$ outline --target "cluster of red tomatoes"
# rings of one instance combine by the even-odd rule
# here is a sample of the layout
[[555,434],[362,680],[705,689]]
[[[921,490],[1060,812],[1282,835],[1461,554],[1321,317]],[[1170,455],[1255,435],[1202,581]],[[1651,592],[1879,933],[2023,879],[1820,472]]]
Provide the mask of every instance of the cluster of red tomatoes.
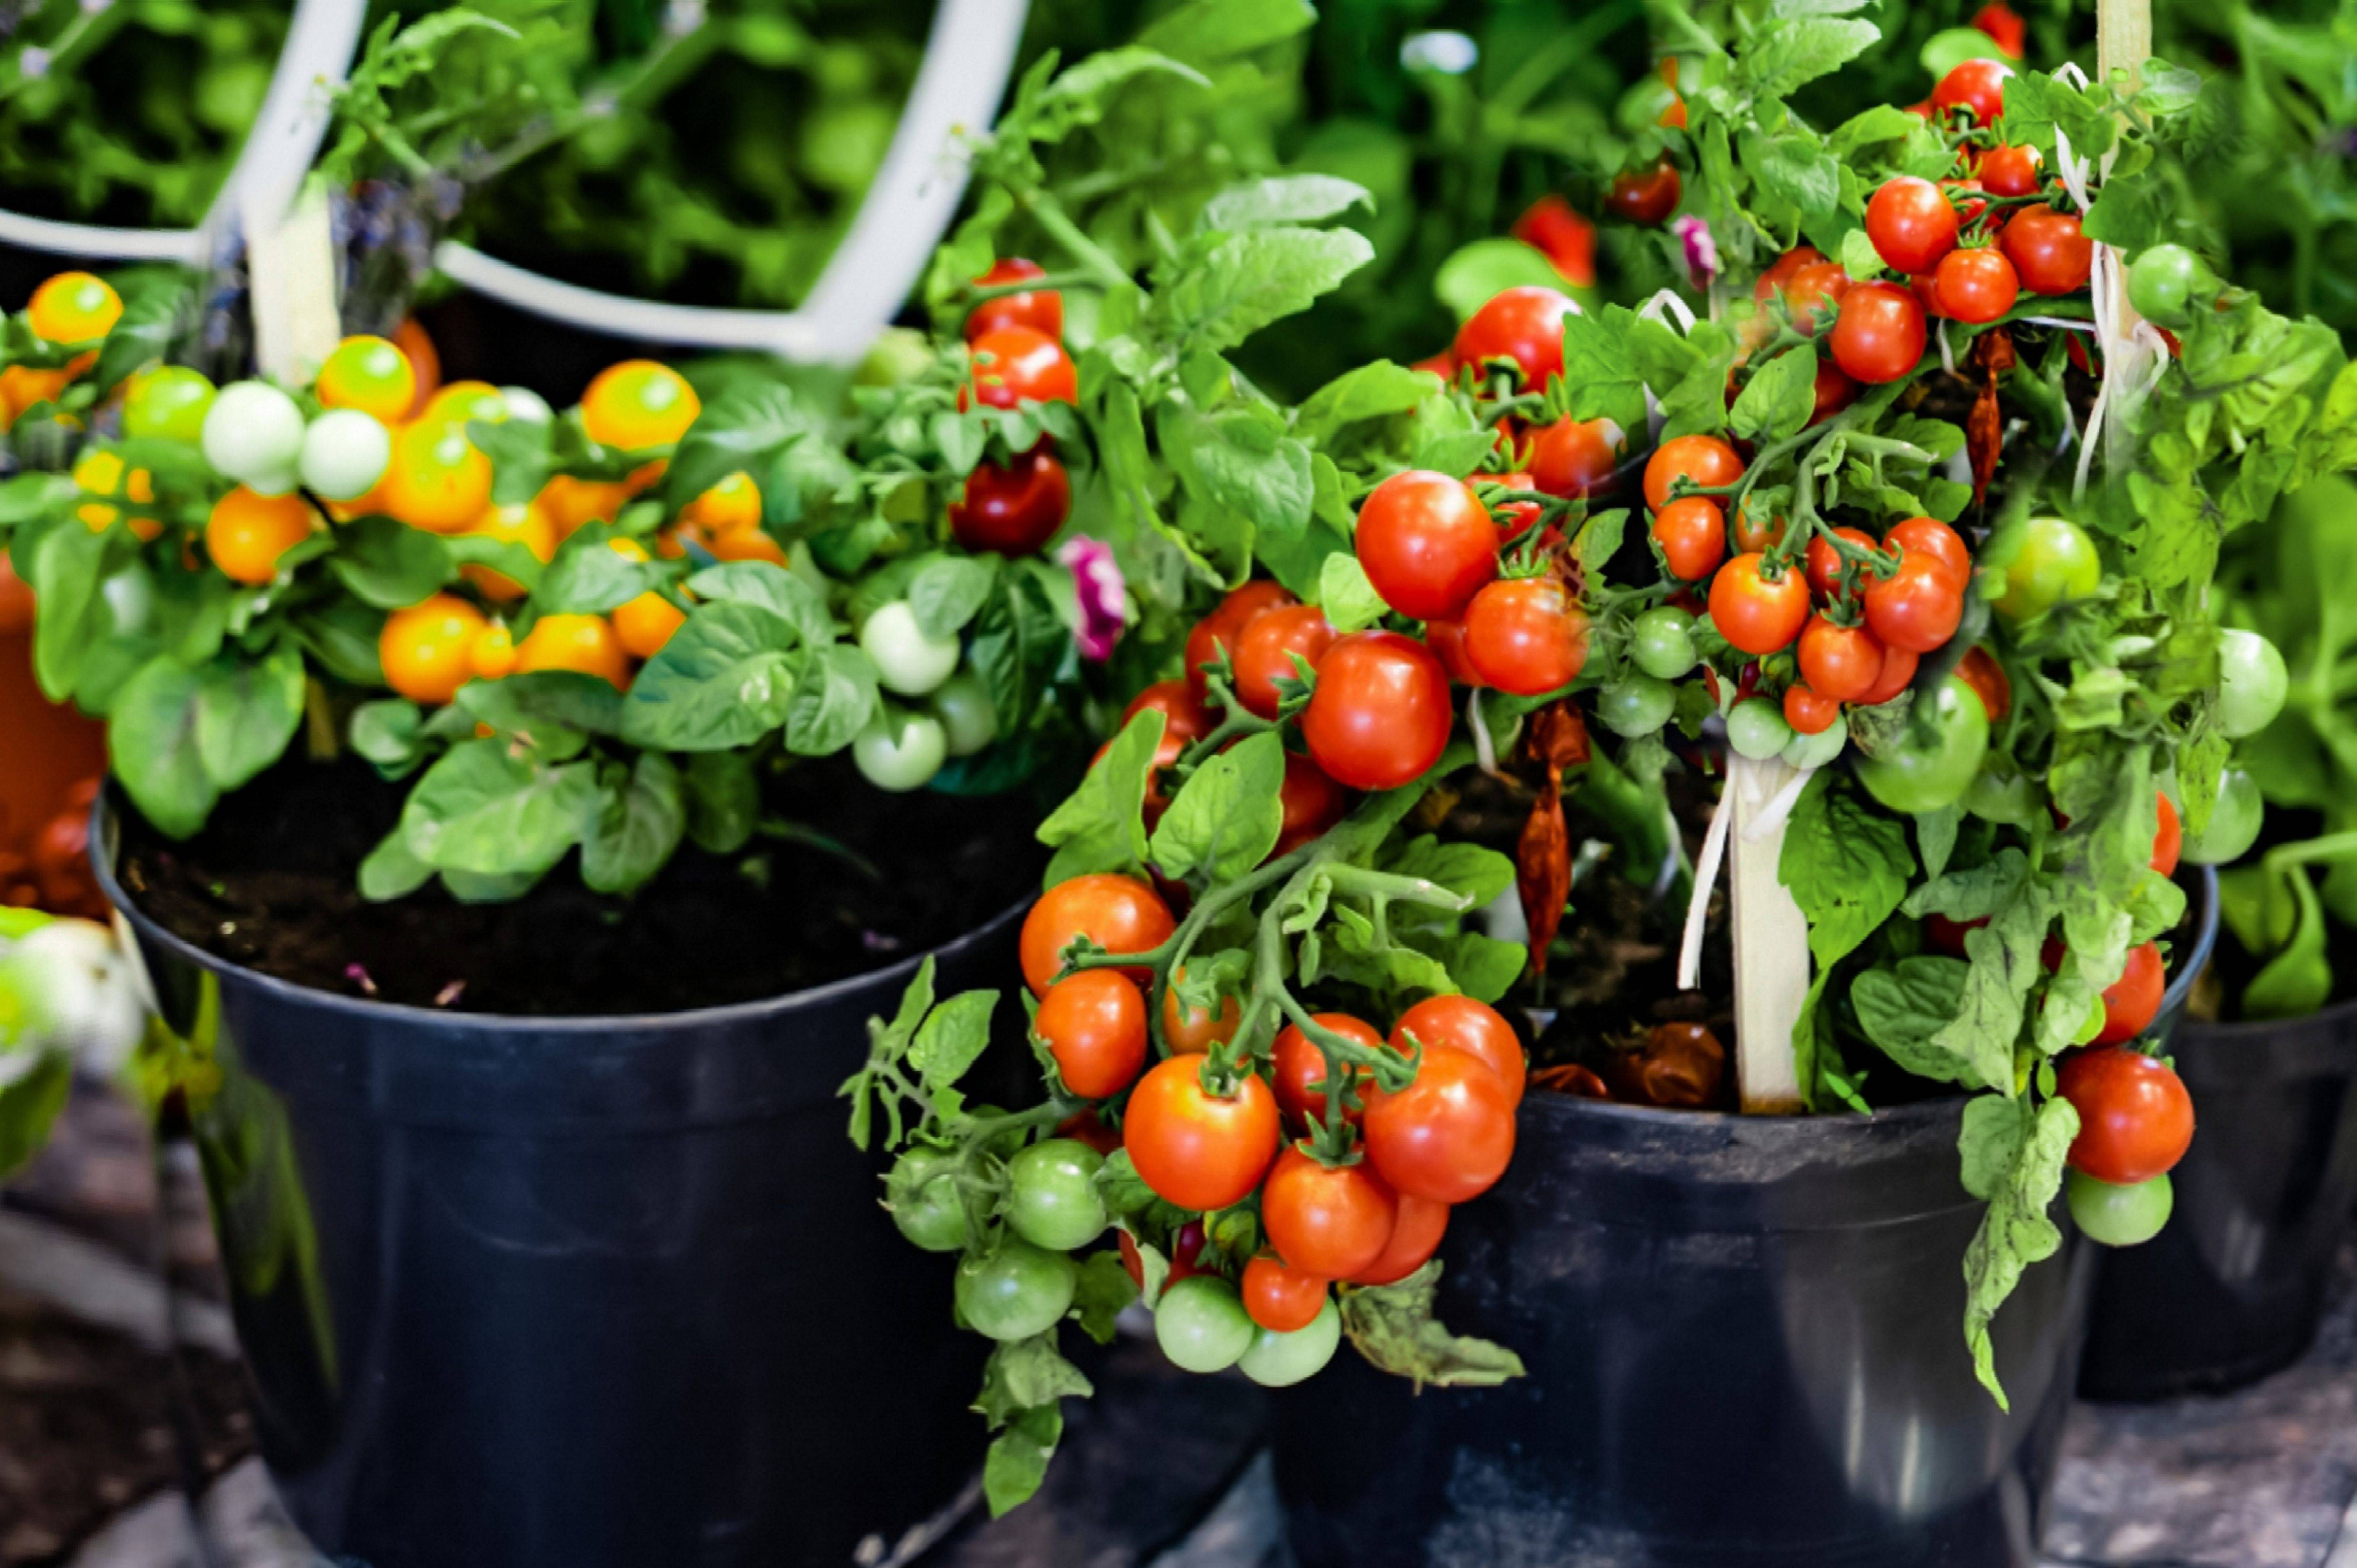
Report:
[[[972,308],[963,328],[973,365],[970,396],[985,406],[1012,409],[1026,402],[1077,402],[1077,369],[1062,346],[1063,306],[1060,292],[1050,289],[1021,289],[992,295]],[[956,541],[970,551],[1020,555],[1035,553],[1053,536],[1070,514],[1071,493],[1068,471],[1053,451],[1052,438],[1046,437],[1006,465],[983,463],[968,477],[962,497],[947,513]],[[1023,258],[1000,260],[975,282],[983,288],[998,288],[1045,276],[1044,269]],[[961,393],[960,407],[967,406],[967,393]]]
[[[1114,955],[1151,952],[1176,929],[1168,906],[1144,881],[1094,873],[1050,887],[1028,916],[1020,939],[1023,973],[1040,1001],[1033,1026],[1073,1094],[1120,1103],[1120,1143],[1146,1184],[1172,1206],[1204,1215],[1258,1198],[1260,1225],[1269,1248],[1242,1271],[1242,1305],[1254,1326],[1280,1334],[1306,1329],[1325,1306],[1330,1283],[1389,1284],[1415,1271],[1439,1245],[1451,1207],[1486,1192],[1509,1165],[1527,1068],[1514,1030],[1496,1010],[1461,994],[1428,997],[1396,1019],[1387,1045],[1405,1057],[1419,1045],[1424,1054],[1412,1083],[1387,1091],[1363,1068],[1354,1070],[1345,1113],[1364,1158],[1332,1165],[1289,1139],[1327,1120],[1327,1060],[1297,1025],[1279,1033],[1269,1059],[1247,1064],[1226,1094],[1205,1085],[1206,1053],[1232,1043],[1242,1020],[1236,998],[1222,996],[1216,1011],[1185,1005],[1172,987],[1163,992],[1161,1039],[1168,1054],[1149,1067],[1148,996],[1154,974],[1143,966],[1061,972],[1064,949],[1083,935]],[[1368,1023],[1343,1014],[1318,1014],[1316,1024],[1366,1049],[1383,1048],[1386,1038]],[[1200,1231],[1182,1240],[1172,1279],[1196,1272]]]

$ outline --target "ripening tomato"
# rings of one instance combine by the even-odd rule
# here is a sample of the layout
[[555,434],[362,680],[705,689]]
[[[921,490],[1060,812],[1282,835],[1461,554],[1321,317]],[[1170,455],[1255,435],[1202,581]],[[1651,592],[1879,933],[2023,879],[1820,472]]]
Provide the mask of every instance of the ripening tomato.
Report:
[[387,683],[397,694],[422,704],[437,705],[448,703],[472,674],[469,654],[487,624],[483,614],[466,600],[438,592],[416,605],[389,614],[380,635],[380,660]]
[[1908,274],[1928,273],[1957,245],[1958,214],[1944,192],[1932,181],[1912,175],[1890,177],[1875,191],[1866,206],[1866,231],[1877,252],[1887,265]]
[[579,406],[584,432],[596,443],[629,453],[678,442],[701,413],[700,399],[683,377],[669,367],[649,360],[621,361],[600,371],[583,392]]
[[1179,965],[1165,990],[1162,1007],[1163,1041],[1172,1055],[1204,1054],[1213,1044],[1223,1044],[1232,1039],[1241,1024],[1241,1006],[1233,993],[1219,996],[1216,1008],[1184,1005],[1176,986],[1186,978],[1185,965]]
[[2050,296],[2072,294],[2087,285],[2092,272],[2093,243],[2083,232],[2082,220],[2076,213],[2062,213],[2042,206],[2028,206],[2015,214],[2000,234],[1999,248],[2015,267],[2020,285],[2036,294]]
[[1147,1044],[1147,1019],[1144,997],[1137,984],[1117,971],[1082,970],[1053,983],[1041,999],[1033,1021],[1033,1032],[1047,1044],[1067,1089],[1074,1095],[1096,1101],[1118,1094],[1135,1079],[1145,1062]]
[[1809,588],[1802,571],[1787,566],[1772,580],[1766,573],[1766,558],[1757,553],[1735,555],[1713,578],[1709,596],[1710,618],[1723,638],[1742,651],[1762,657],[1782,650],[1799,635],[1810,614]]
[[1623,171],[1614,177],[1605,199],[1606,209],[1615,216],[1637,224],[1653,226],[1663,222],[1675,209],[1682,197],[1682,180],[1678,170],[1667,157],[1663,157],[1650,169]]
[[1746,469],[1741,458],[1727,442],[1707,435],[1686,435],[1663,442],[1648,460],[1643,476],[1643,491],[1647,505],[1658,510],[1670,500],[1673,485],[1682,478],[1703,489],[1718,489],[1739,481]]
[[1512,225],[1510,235],[1544,253],[1567,282],[1577,287],[1591,287],[1596,280],[1594,262],[1595,225],[1576,211],[1562,196],[1549,193],[1534,201]]
[[1660,545],[1670,571],[1684,581],[1699,582],[1710,576],[1727,554],[1727,532],[1723,512],[1716,499],[1691,495],[1669,501],[1654,515],[1651,535]]
[[1184,680],[1171,679],[1152,683],[1138,693],[1125,709],[1120,720],[1122,728],[1139,714],[1151,708],[1165,714],[1163,746],[1170,749],[1168,757],[1157,757],[1164,765],[1178,758],[1178,749],[1211,732],[1217,722]]
[[1977,325],[1996,321],[2012,308],[2019,291],[2019,281],[2012,263],[1997,250],[1985,247],[1953,250],[1939,263],[1933,286],[1941,307],[1947,316],[1963,323]]
[[1813,334],[1828,310],[1838,306],[1854,285],[1846,271],[1837,263],[1819,263],[1802,267],[1792,276],[1783,294],[1796,330],[1803,334]]
[[1864,626],[1840,626],[1819,616],[1811,618],[1799,637],[1797,652],[1798,665],[1804,682],[1818,694],[1835,703],[1857,702],[1868,694],[1878,682],[1885,654],[1884,645]]
[[551,669],[597,675],[619,690],[629,686],[630,659],[611,622],[602,617],[584,614],[542,615],[517,647],[516,673],[528,674]]
[[1466,481],[1429,470],[1413,469],[1391,476],[1376,486],[1360,507],[1355,535],[1356,556],[1376,593],[1397,613],[1417,619],[1458,618],[1475,593],[1498,575],[1499,530],[1480,499]]
[[1923,355],[1927,333],[1924,309],[1908,290],[1888,283],[1878,282],[1854,285],[1844,296],[1830,338],[1830,348],[1838,368],[1856,381],[1877,385],[1896,381],[1911,372]]
[[1340,822],[1349,808],[1349,793],[1326,775],[1308,757],[1287,751],[1280,796],[1282,827],[1271,856],[1283,855],[1318,837]]
[[[1021,968],[1035,995],[1043,995],[1062,971],[1064,950],[1083,934],[1110,953],[1142,953],[1160,945],[1176,927],[1168,907],[1148,885],[1133,877],[1099,872],[1071,878],[1046,890],[1027,916],[1019,940]],[[1122,970],[1140,985],[1150,982],[1150,972],[1141,967]]]
[[2013,59],[2022,59],[2026,49],[2026,25],[2022,17],[2002,0],[1991,0],[1978,10],[1972,18],[1971,26],[1990,38],[2005,55]]
[[1820,359],[1813,389],[1813,411],[1809,423],[1812,426],[1822,423],[1846,407],[1856,399],[1857,384],[1829,359]]
[[1966,651],[1956,666],[1955,673],[1979,696],[1992,724],[2003,719],[2010,708],[2010,682],[2002,667],[1985,647],[1976,646]]
[[1351,1276],[1351,1283],[1372,1286],[1394,1283],[1411,1275],[1434,1255],[1445,1236],[1451,1208],[1448,1204],[1402,1193],[1397,1195],[1397,1208],[1392,1234],[1378,1260]]
[[[1829,602],[1838,596],[1842,565],[1840,554],[1833,544],[1821,535],[1811,541],[1806,553],[1806,573],[1811,587],[1816,594]],[[1831,531],[1844,541],[1865,550],[1871,551],[1878,548],[1876,542],[1860,529],[1845,526]],[[1860,574],[1870,581],[1870,574]]]
[[1458,1203],[1478,1196],[1495,1183],[1511,1161],[1515,1137],[1514,1106],[1504,1085],[1484,1061],[1446,1047],[1427,1049],[1414,1082],[1394,1094],[1371,1084],[1363,1126],[1369,1162],[1395,1191],[1443,1203]]
[[1207,689],[1202,667],[1216,663],[1223,652],[1232,660],[1238,638],[1253,620],[1270,610],[1299,603],[1296,596],[1274,581],[1255,580],[1232,590],[1216,608],[1197,624],[1188,637],[1183,656],[1189,687],[1200,699]]
[[1476,595],[1465,616],[1464,652],[1483,682],[1512,695],[1533,696],[1558,690],[1575,679],[1586,661],[1587,618],[1560,582],[1550,578],[1523,578],[1492,583]]
[[1797,682],[1787,689],[1782,701],[1783,718],[1792,729],[1803,736],[1817,736],[1830,728],[1840,716],[1841,703],[1818,693],[1805,684]]
[[1391,631],[1367,630],[1339,639],[1319,660],[1316,691],[1300,718],[1301,729],[1310,755],[1325,773],[1347,788],[1364,790],[1391,789],[1420,777],[1437,761],[1446,747],[1453,719],[1448,679],[1435,656],[1420,643]]
[[2105,1021],[2092,1043],[2099,1047],[2123,1044],[2143,1034],[2158,1014],[2167,983],[2165,964],[2156,943],[2147,941],[2127,950],[2121,978],[2102,993]]
[[1027,402],[1077,402],[1077,375],[1073,363],[1057,339],[1028,327],[1006,326],[983,333],[970,341],[972,396],[985,405],[1010,410]]
[[1493,360],[1511,360],[1517,369],[1523,390],[1541,391],[1550,377],[1560,376],[1563,370],[1562,321],[1565,317],[1580,314],[1580,306],[1566,294],[1541,285],[1521,285],[1501,291],[1479,308],[1458,330],[1452,349],[1458,363],[1481,366]]
[[1962,594],[1946,563],[1927,553],[1903,557],[1899,568],[1889,577],[1867,583],[1864,597],[1867,626],[1883,643],[1921,654],[1942,648],[1954,632],[1962,616]]
[[1245,1309],[1255,1325],[1273,1333],[1295,1333],[1313,1323],[1328,1301],[1330,1279],[1288,1266],[1275,1253],[1263,1253],[1248,1262],[1242,1275],[1241,1291]]
[[1860,700],[1860,705],[1874,706],[1892,700],[1910,686],[1917,671],[1920,656],[1911,650],[1888,646],[1881,676],[1874,689]]
[[1459,1050],[1490,1067],[1507,1090],[1511,1101],[1519,1106],[1524,1092],[1527,1066],[1523,1047],[1509,1021],[1495,1009],[1474,998],[1457,993],[1429,997],[1408,1009],[1394,1024],[1389,1043],[1405,1056],[1411,1037],[1427,1048],[1443,1047]]
[[1035,553],[1061,526],[1071,510],[1071,483],[1064,465],[1048,451],[1037,448],[1005,466],[982,463],[967,478],[960,499],[947,509],[952,535],[966,550],[1017,556]]
[[[25,310],[24,320],[34,336],[48,343],[68,345],[94,342],[107,335],[123,315],[123,304],[115,290],[103,280],[87,271],[70,271],[49,276],[36,288]],[[31,76],[30,62],[27,62],[24,76]]]
[[1890,528],[1883,542],[1899,549],[1902,557],[1927,556],[1940,564],[1960,594],[1970,583],[1974,570],[1969,547],[1952,527],[1932,518],[1920,516],[1907,519]]
[[320,526],[319,515],[299,493],[264,498],[242,484],[225,493],[212,508],[203,534],[207,552],[217,569],[233,581],[249,585],[269,584],[276,576],[280,557]]
[[1480,687],[1487,684],[1472,665],[1464,647],[1465,628],[1461,620],[1432,619],[1426,622],[1424,641],[1438,660],[1452,684]]
[[2164,791],[2157,797],[2158,822],[2151,868],[2164,875],[2172,875],[2180,859],[2182,846],[2182,830],[2180,819],[2173,801]]
[[1737,553],[1766,553],[1781,542],[1785,532],[1785,519],[1763,512],[1754,512],[1752,501],[1748,498],[1738,508],[1730,532]]
[[2194,1133],[2194,1107],[2182,1081],[2170,1067],[2150,1057],[2117,1047],[2103,1047],[2070,1053],[2058,1064],[2057,1090],[2077,1109],[2082,1124],[2067,1155],[2069,1165],[2094,1178],[2116,1184],[2135,1184],[2167,1173],[2181,1160]]
[[[992,297],[975,306],[967,316],[963,334],[969,343],[992,330],[1009,326],[1024,327],[1050,338],[1061,339],[1063,329],[1063,301],[1058,290],[1022,290]],[[993,287],[1043,277],[1046,271],[1037,263],[1018,256],[1002,259],[974,281],[981,287]]]
[[[1323,1121],[1327,1104],[1324,1085],[1328,1069],[1322,1050],[1297,1026],[1289,1025],[1278,1034],[1272,1050],[1272,1077],[1278,1106],[1296,1125]],[[1353,1043],[1370,1048],[1381,1048],[1384,1038],[1374,1027],[1350,1015],[1331,1012],[1313,1015],[1314,1022]],[[1350,1072],[1354,1090],[1363,1097],[1369,1072],[1361,1067]],[[1345,1120],[1356,1126],[1361,1118],[1361,1108],[1345,1107]]]
[[1936,116],[1944,121],[1950,109],[1961,107],[1968,111],[1980,127],[1993,126],[2003,114],[2004,83],[2014,72],[2011,67],[1999,60],[1975,59],[1958,63],[1937,84],[1930,100]]
[[1200,1080],[1204,1059],[1190,1055],[1168,1058],[1147,1071],[1132,1090],[1124,1119],[1124,1145],[1138,1175],[1157,1196],[1181,1208],[1208,1213],[1240,1202],[1255,1189],[1277,1155],[1282,1135],[1275,1099],[1264,1080],[1251,1074],[1241,1078],[1232,1097],[1214,1096]]
[[1802,268],[1824,263],[1825,257],[1814,247],[1803,244],[1784,252],[1762,273],[1753,287],[1755,303],[1765,305],[1773,295],[1783,289]]
[[1396,1220],[1397,1197],[1366,1161],[1329,1168],[1297,1146],[1282,1150],[1270,1168],[1262,1193],[1261,1219],[1267,1240],[1288,1267],[1328,1279],[1348,1277],[1379,1260]]
[[2042,158],[2036,148],[2024,145],[2000,145],[1989,150],[1983,157],[1976,171],[1983,188],[1992,195],[2003,198],[2019,198],[2036,193],[2042,181]]
[[1921,308],[1928,319],[1946,319],[1947,313],[1940,302],[1936,283],[1936,273],[1927,273],[1910,277],[1908,281],[1908,290]]
[[[1275,718],[1282,702],[1276,681],[1300,679],[1296,655],[1313,671],[1336,636],[1319,607],[1290,604],[1255,618],[1237,639],[1232,656],[1235,695],[1246,709],[1263,718]],[[1489,527],[1485,516],[1480,521],[1485,531]]]
[[1567,418],[1542,425],[1532,432],[1528,465],[1532,487],[1553,496],[1569,499],[1598,495],[1610,487],[1624,436],[1617,424],[1608,418],[1581,421]]

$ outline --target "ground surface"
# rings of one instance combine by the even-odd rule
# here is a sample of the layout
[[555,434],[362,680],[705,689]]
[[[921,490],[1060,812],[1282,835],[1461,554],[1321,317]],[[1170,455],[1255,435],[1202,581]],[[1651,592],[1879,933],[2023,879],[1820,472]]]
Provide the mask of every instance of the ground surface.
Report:
[[[156,1161],[135,1119],[118,1100],[79,1092],[53,1149],[0,1196],[0,1568],[327,1568],[283,1522],[252,1445],[233,1337],[219,1300],[200,1188],[186,1161]],[[2047,1545],[2050,1568],[2357,1568],[2357,1247],[2343,1255],[2333,1311],[2316,1348],[2303,1362],[2236,1396],[2144,1407],[2081,1407],[2074,1412]],[[917,1562],[924,1568],[1289,1568],[1263,1443],[1267,1416],[1259,1391],[1238,1379],[1200,1380],[1169,1372],[1149,1345],[1124,1341],[1098,1376],[1099,1398],[1075,1417],[1040,1502],[993,1524],[970,1519]]]

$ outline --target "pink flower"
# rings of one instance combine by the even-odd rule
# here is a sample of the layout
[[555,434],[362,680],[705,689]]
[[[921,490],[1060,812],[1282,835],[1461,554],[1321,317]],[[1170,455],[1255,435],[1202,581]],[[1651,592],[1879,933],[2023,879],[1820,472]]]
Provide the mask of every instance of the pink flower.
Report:
[[1087,536],[1073,536],[1058,550],[1057,561],[1072,571],[1079,618],[1074,639],[1083,657],[1093,661],[1107,660],[1125,623],[1124,577],[1110,545]]
[[1671,227],[1683,244],[1686,264],[1693,285],[1697,292],[1706,291],[1719,270],[1719,261],[1715,241],[1705,219],[1690,214],[1677,218]]

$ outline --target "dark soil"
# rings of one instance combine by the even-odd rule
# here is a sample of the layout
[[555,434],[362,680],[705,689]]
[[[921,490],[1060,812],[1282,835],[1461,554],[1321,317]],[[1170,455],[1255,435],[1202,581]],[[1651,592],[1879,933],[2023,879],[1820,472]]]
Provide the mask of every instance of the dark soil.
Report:
[[222,801],[204,831],[183,843],[163,839],[116,796],[124,824],[121,878],[142,909],[180,937],[237,964],[322,991],[463,1011],[549,1017],[667,1012],[768,998],[877,969],[970,931],[1035,888],[1046,856],[1033,835],[1042,810],[1031,797],[888,796],[863,783],[845,758],[799,764],[771,786],[768,814],[823,832],[852,854],[759,836],[737,854],[720,858],[685,845],[656,879],[627,900],[585,889],[570,858],[524,897],[508,904],[462,905],[434,886],[391,904],[369,904],[358,892],[355,868],[396,822],[407,785],[383,781],[363,763],[288,761]]

